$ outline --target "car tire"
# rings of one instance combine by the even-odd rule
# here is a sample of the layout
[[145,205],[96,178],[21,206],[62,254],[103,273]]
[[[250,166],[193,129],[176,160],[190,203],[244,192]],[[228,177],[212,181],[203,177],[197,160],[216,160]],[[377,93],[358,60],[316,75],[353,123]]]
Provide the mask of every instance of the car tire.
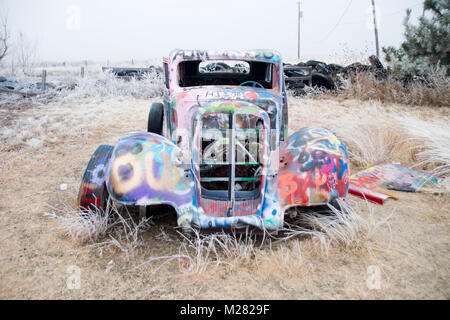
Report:
[[114,147],[107,145],[100,145],[95,151],[91,157],[83,176],[78,195],[78,199],[77,202],[78,206],[82,212],[87,212],[91,210],[95,212],[104,213],[106,209],[106,207],[109,197],[105,181],[102,180],[106,174],[106,166],[113,152]]
[[324,88],[328,90],[333,90],[335,89],[335,85],[333,80],[330,76],[315,72],[313,72],[312,75],[312,86],[315,87]]
[[320,61],[312,60],[310,60],[305,63],[308,66],[310,66],[314,68],[318,65],[327,65],[324,62]]
[[337,73],[341,73],[344,68],[344,67],[338,64],[329,64],[328,67],[331,71],[331,72],[335,74]]
[[164,104],[155,102],[156,103],[152,103],[149,113],[148,118],[148,124],[147,131],[151,133],[159,134],[160,135],[162,134],[163,120],[163,105]]

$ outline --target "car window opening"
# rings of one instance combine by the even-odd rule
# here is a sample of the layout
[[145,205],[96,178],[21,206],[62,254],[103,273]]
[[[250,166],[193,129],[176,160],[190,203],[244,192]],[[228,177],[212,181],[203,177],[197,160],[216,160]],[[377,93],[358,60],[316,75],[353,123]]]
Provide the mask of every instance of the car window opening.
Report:
[[178,67],[179,83],[180,87],[206,86],[211,85],[223,85],[238,86],[240,85],[258,88],[272,89],[273,64],[265,62],[255,61],[223,60],[216,60],[199,61],[184,61],[179,63]]

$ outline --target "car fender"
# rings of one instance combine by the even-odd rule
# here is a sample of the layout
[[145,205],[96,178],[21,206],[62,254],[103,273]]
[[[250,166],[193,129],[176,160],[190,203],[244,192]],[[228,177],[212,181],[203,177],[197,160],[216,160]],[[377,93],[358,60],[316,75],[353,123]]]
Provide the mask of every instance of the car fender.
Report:
[[195,194],[193,178],[188,165],[184,164],[183,157],[180,149],[165,137],[157,134],[145,132],[134,132],[121,137],[115,147],[110,160],[106,185],[109,193],[114,201],[127,205],[145,206],[157,204],[168,204],[173,206],[179,216],[184,215],[183,221],[189,224],[191,219]]
[[322,128],[308,127],[300,130],[289,137],[280,147],[280,167],[276,182],[278,187],[278,194],[280,203],[285,209],[292,206],[308,206],[325,204],[336,198],[341,198],[347,195],[349,186],[350,168],[347,149],[343,142],[338,139],[329,129]]

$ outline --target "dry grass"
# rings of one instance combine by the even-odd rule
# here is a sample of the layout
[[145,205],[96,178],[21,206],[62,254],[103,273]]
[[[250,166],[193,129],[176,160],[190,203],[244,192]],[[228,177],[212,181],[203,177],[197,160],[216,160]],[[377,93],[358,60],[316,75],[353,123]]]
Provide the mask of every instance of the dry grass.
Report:
[[91,102],[96,103],[106,99],[126,97],[143,98],[151,98],[162,95],[164,85],[162,75],[155,73],[150,73],[143,76],[140,81],[134,78],[127,80],[122,79],[109,72],[97,72],[82,77],[68,73],[54,75],[46,80],[55,86],[50,87],[45,91],[27,89],[28,86],[32,86],[41,81],[39,77],[21,76],[16,76],[10,79],[19,82],[24,88],[19,91],[25,92],[37,92],[39,95],[28,98],[23,98],[19,95],[0,93],[0,107],[6,107],[19,104],[25,101],[29,104],[36,106],[51,104],[61,105],[78,103],[82,100],[89,99]]
[[[160,253],[145,254],[145,245],[152,245],[143,235],[147,225],[141,225],[129,216],[126,220],[115,212],[115,220],[103,220],[104,216],[94,212],[86,219],[67,207],[62,208],[57,219],[65,232],[83,251],[101,253],[112,259],[126,260],[133,271],[148,270],[151,274],[176,269],[184,280],[199,281],[217,277],[224,273],[245,269],[263,275],[283,274],[289,277],[301,276],[310,269],[304,259],[305,255],[309,257],[318,251],[325,256],[334,255],[338,252],[360,255],[372,255],[373,250],[389,250],[391,235],[389,222],[395,210],[380,216],[374,213],[373,207],[367,204],[359,207],[349,202],[342,202],[340,211],[331,206],[332,214],[319,214],[312,212],[301,212],[277,234],[256,235],[252,234],[221,233],[205,234],[194,230],[188,234],[162,228],[156,237],[157,241],[167,242],[171,249]],[[353,167],[362,168],[380,162],[401,160],[405,164],[413,164],[420,151],[439,148],[444,151],[448,129],[440,123],[441,132],[425,126],[435,123],[433,119],[416,123],[417,126],[424,125],[427,130],[422,134],[416,129],[407,132],[404,128],[422,116],[421,112],[415,112],[396,105],[390,107],[374,102],[359,103],[355,101],[339,103],[333,101],[310,99],[291,99],[291,118],[294,124],[300,127],[315,125],[330,127],[348,146]],[[410,119],[398,116],[398,110],[404,110]],[[389,235],[381,243],[377,238],[380,233]],[[440,116],[440,110],[427,114],[436,117]],[[289,291],[287,284],[280,279],[280,285]],[[430,157],[427,161],[436,165],[437,159]],[[415,147],[417,143],[422,148],[418,151]],[[423,137],[416,141],[413,137]]]
[[401,81],[391,78],[387,80],[377,80],[374,75],[362,73],[352,76],[345,84],[345,89],[338,93],[346,98],[353,99],[357,99],[363,101],[370,100],[379,101],[385,103],[392,103],[408,105],[417,105],[450,106],[450,84],[448,78],[437,75],[431,76],[429,81],[423,83],[417,82],[409,84],[405,84]]
[[[323,251],[328,254],[330,247],[337,247],[360,250],[369,249],[374,238],[380,228],[386,227],[390,230],[389,220],[395,212],[391,213],[385,217],[376,217],[373,209],[366,201],[366,207],[359,209],[365,213],[360,215],[350,203],[351,200],[344,200],[338,199],[338,207],[329,205],[318,210],[301,208],[296,209],[290,213],[291,217],[282,230],[283,237],[276,241],[284,241],[296,237],[308,236],[312,238],[313,242],[318,243]],[[390,244],[386,245],[389,249]]]
[[[259,260],[264,260],[264,266],[269,274],[280,268],[286,268],[292,276],[304,269],[301,254],[305,241],[310,246],[310,250],[319,250],[326,256],[331,250],[357,250],[367,252],[372,249],[374,237],[380,228],[389,226],[388,222],[392,214],[383,218],[375,218],[372,208],[367,206],[364,218],[353,209],[348,202],[340,201],[340,209],[330,206],[326,213],[314,211],[302,212],[298,209],[294,219],[289,219],[284,228],[275,233],[254,234],[248,230],[244,232],[227,232],[205,233],[192,229],[188,233],[179,231],[177,227],[170,237],[163,227],[155,238],[172,243],[173,250],[168,254],[144,258],[139,250],[150,243],[141,236],[149,227],[149,219],[138,221],[128,211],[113,205],[104,212],[91,211],[84,213],[77,212],[65,205],[60,208],[52,207],[52,212],[45,215],[58,220],[59,228],[69,237],[76,246],[80,247],[79,252],[97,252],[102,256],[107,250],[110,257],[132,263],[131,270],[141,270],[149,266],[153,275],[164,267],[172,269],[177,265],[179,274],[192,281],[198,281],[224,271],[230,272],[244,268],[248,270],[259,270]],[[297,263],[292,263],[293,258]]]
[[339,101],[323,99],[291,99],[291,133],[304,126],[318,126],[330,128],[346,145],[348,149],[353,170],[357,170],[385,162],[398,162],[405,166],[428,170],[438,168],[435,172],[445,178],[449,176],[448,167],[450,160],[448,153],[449,148],[450,124],[448,114],[450,109],[446,107],[425,109],[413,106],[393,105],[386,105],[376,101],[363,102],[343,100]]
[[50,205],[52,211],[44,215],[54,219],[58,222],[60,230],[70,238],[73,244],[85,250],[94,250],[103,254],[104,251],[109,250],[120,253],[123,259],[128,262],[132,261],[136,256],[138,249],[144,247],[145,242],[141,236],[142,233],[148,229],[151,223],[151,218],[142,219],[136,222],[135,219],[125,207],[120,207],[110,201],[104,211],[99,209],[91,209],[87,211],[80,212],[67,205],[63,205],[59,208]]
[[408,141],[396,129],[393,123],[387,119],[380,120],[375,122],[367,119],[356,122],[351,122],[346,125],[335,129],[338,136],[346,143],[349,153],[352,162],[365,167],[393,159],[399,154],[397,150],[403,146],[400,146]]
[[[141,80],[132,79],[128,81],[120,79],[109,73],[97,72],[83,78],[69,73],[55,76],[53,80],[59,85],[78,84],[71,89],[56,90],[52,89],[46,91],[35,97],[24,99],[18,95],[0,94],[0,150],[40,149],[45,146],[66,141],[71,138],[80,137],[87,139],[91,138],[91,131],[109,122],[113,119],[120,119],[131,118],[127,109],[134,108],[143,101],[147,102],[146,113],[149,106],[148,99],[161,96],[163,87],[163,80],[158,74],[148,74]],[[16,79],[21,83],[35,83],[39,79],[31,77],[20,77]]]
[[441,120],[436,120],[432,122],[422,120],[406,115],[399,115],[395,118],[402,126],[402,131],[409,135],[413,146],[412,151],[416,153],[416,156],[419,161],[413,167],[423,167],[430,168],[433,173],[444,178],[444,183],[450,188],[450,121],[449,117],[445,117]]
[[63,204],[61,209],[54,206],[50,206],[52,211],[44,215],[56,219],[60,225],[60,229],[71,239],[72,243],[78,246],[89,245],[103,239],[111,228],[111,218],[109,214],[101,211],[100,209],[94,210],[90,210],[86,212],[79,212],[74,210],[69,206]]
[[[225,232],[210,234],[203,234],[197,230],[192,230],[189,236],[179,233],[181,238],[180,251],[184,252],[187,259],[182,267],[182,271],[190,276],[194,275],[198,277],[206,272],[215,270],[220,266],[225,266],[229,271],[244,266],[251,266],[253,258],[255,254],[256,246],[258,236],[247,232],[238,234]],[[213,270],[209,270],[212,266]]]
[[339,104],[334,101],[328,100],[320,100],[319,107],[313,99],[296,99],[294,104],[291,103],[292,115],[294,127],[291,131],[297,131],[300,127],[309,126],[329,127],[346,145],[348,149],[351,161],[353,166],[362,167],[366,167],[378,163],[386,161],[400,160],[404,156],[399,154],[398,150],[403,148],[402,144],[408,144],[407,136],[398,130],[398,125],[393,121],[388,109],[379,104],[373,102],[357,103],[354,100],[350,106],[346,103]]
[[[114,122],[123,127],[124,123],[136,124],[131,114],[142,114],[143,118],[148,112],[152,100],[130,98],[126,100],[122,97],[103,98],[98,101],[89,99],[81,99],[74,105],[70,103],[52,103],[40,106],[32,105],[20,110],[12,107],[0,108],[0,150],[10,151],[31,150],[39,150],[43,148],[81,138],[87,140],[95,138],[100,128],[110,128]],[[136,125],[130,130],[135,131],[145,131],[145,126]]]
[[[319,215],[312,212],[304,212],[286,224],[285,229],[277,234],[180,233],[174,217],[172,227],[164,222],[154,221],[150,227],[124,212],[110,220],[94,213],[82,219],[72,207],[57,204],[71,202],[79,186],[79,181],[90,155],[100,143],[114,144],[121,135],[130,131],[145,130],[146,116],[152,99],[105,95],[79,100],[75,99],[25,108],[15,113],[13,118],[2,122],[0,155],[2,159],[0,166],[5,174],[0,179],[6,190],[0,197],[0,209],[3,219],[0,269],[1,297],[16,298],[73,298],[230,299],[374,298],[449,298],[448,267],[448,197],[419,194],[399,194],[400,201],[389,200],[381,207],[360,200],[350,201],[340,210],[331,215]],[[290,128],[294,132],[304,126],[323,126],[331,128],[349,147],[353,172],[378,162],[395,161],[407,166],[418,164],[418,169],[436,170],[448,177],[448,107],[438,108],[324,97],[298,99],[289,96]],[[380,291],[368,291],[366,270],[369,265],[378,265],[382,270],[384,288]],[[82,289],[77,291],[66,290],[66,267],[74,264],[82,268]],[[9,116],[17,105],[12,103],[1,116]],[[46,203],[50,204],[52,220],[41,216],[50,210]],[[68,183],[68,191],[59,191],[60,183]]]

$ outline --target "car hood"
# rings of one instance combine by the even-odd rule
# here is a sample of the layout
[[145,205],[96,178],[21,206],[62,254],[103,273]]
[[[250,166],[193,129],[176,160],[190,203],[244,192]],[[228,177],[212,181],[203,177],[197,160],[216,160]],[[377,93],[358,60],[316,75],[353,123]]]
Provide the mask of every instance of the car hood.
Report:
[[173,93],[172,103],[176,103],[176,104],[194,101],[202,101],[231,100],[240,100],[258,104],[258,100],[271,100],[275,102],[279,101],[281,97],[267,89],[235,86],[203,86],[201,87],[183,88],[180,90]]

